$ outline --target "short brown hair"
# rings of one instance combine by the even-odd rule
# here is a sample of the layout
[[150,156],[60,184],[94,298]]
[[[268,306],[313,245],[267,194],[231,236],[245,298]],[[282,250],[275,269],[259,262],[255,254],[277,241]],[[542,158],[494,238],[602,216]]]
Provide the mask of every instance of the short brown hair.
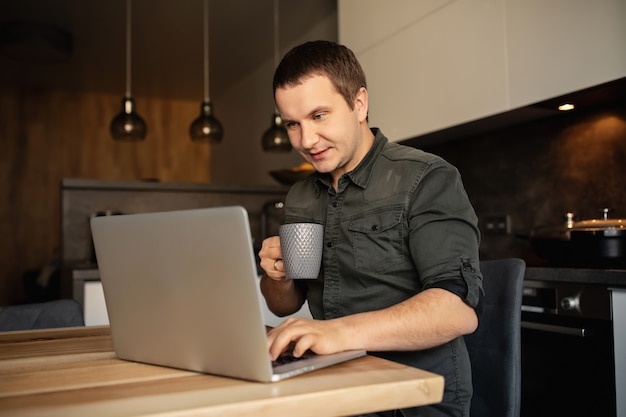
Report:
[[293,48],[285,55],[276,69],[273,80],[273,88],[274,94],[278,88],[300,84],[304,79],[314,75],[320,75],[327,76],[338,92],[344,97],[350,108],[354,110],[354,100],[361,87],[367,88],[365,75],[361,66],[354,54],[349,48],[330,41],[319,40],[307,42]]

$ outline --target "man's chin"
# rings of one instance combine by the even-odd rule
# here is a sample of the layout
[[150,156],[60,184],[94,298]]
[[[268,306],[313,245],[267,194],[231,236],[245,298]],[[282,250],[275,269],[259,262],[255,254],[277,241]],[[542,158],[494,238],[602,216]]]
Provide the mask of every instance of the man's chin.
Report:
[[313,165],[315,169],[318,173],[327,174],[331,173],[332,171],[332,169],[328,167],[323,164],[313,164]]

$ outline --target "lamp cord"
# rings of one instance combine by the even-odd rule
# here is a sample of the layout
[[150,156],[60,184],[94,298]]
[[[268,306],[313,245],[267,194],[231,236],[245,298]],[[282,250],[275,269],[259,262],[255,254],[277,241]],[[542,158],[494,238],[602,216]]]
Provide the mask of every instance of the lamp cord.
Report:
[[204,33],[204,101],[207,102],[209,101],[209,0],[204,0],[204,23],[203,27]]
[[131,97],[131,10],[132,0],[127,0],[126,5],[127,5],[126,18],[126,90],[125,95],[127,98]]
[[[274,0],[273,8],[274,32],[274,71],[278,67],[279,59],[279,0]],[[275,105],[275,115],[279,114],[278,108]]]
[[273,9],[274,15],[274,68],[276,69],[278,65],[279,59],[279,0],[274,0],[274,11]]

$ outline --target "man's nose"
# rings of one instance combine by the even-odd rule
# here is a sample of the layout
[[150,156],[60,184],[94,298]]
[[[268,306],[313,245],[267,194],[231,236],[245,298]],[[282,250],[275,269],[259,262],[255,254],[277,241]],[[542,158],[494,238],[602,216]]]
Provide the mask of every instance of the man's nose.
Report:
[[318,137],[314,128],[310,126],[301,125],[301,143],[303,148],[308,150],[313,148],[317,141],[318,141]]

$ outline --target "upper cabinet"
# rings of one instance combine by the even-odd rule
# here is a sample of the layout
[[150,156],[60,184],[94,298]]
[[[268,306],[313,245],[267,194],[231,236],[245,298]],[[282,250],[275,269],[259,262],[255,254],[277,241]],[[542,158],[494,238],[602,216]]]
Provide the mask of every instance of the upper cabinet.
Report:
[[508,56],[508,72],[511,108],[516,108],[618,79],[626,76],[626,0],[505,0]]
[[622,0],[573,1],[569,0],[406,0],[338,0],[339,40],[355,52],[366,72],[370,97],[370,125],[381,127],[390,140],[399,141],[493,115],[570,92],[626,76],[626,49],[623,44],[626,34],[626,2]]

